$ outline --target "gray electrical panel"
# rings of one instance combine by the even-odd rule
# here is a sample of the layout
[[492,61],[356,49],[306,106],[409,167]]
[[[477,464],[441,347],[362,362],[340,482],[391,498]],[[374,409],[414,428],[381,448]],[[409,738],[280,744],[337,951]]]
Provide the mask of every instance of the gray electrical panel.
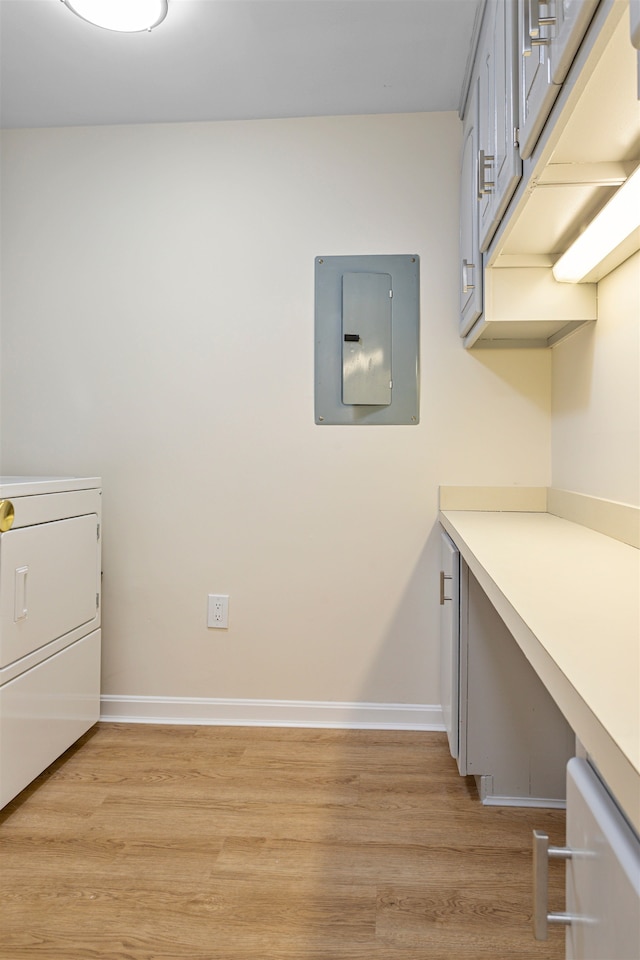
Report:
[[417,255],[318,257],[315,261],[315,419],[317,424],[417,424],[419,420],[419,259]]

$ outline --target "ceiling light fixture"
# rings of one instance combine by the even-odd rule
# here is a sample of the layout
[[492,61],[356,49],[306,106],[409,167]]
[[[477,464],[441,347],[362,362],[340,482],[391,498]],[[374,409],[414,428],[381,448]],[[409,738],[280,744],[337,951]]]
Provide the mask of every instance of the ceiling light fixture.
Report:
[[553,275],[557,281],[573,283],[598,281],[640,248],[640,166],[627,179],[569,248],[557,261],[553,267]]
[[71,11],[84,20],[95,25],[109,30],[128,33],[135,32],[150,31],[165,19],[168,8],[168,0],[61,0]]

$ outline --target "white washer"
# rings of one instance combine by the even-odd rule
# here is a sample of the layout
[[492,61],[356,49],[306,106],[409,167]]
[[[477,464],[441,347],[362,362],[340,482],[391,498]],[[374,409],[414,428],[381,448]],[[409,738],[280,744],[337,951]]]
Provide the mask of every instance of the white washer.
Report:
[[0,807],[4,806],[97,721],[100,707],[101,587],[101,482],[99,478],[53,477],[0,477]]

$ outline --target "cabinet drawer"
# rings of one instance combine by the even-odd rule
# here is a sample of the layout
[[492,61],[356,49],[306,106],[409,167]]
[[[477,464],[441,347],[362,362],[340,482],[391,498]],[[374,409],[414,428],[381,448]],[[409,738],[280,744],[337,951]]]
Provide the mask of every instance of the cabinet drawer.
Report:
[[100,696],[100,630],[96,630],[0,688],[0,808],[13,798],[98,720]]

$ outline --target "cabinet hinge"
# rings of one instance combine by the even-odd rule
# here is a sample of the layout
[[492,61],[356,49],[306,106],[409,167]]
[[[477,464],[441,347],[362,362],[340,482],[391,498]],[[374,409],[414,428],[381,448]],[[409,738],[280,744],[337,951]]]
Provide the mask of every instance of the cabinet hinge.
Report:
[[100,538],[100,524],[97,524],[97,540],[101,539]]
[[99,609],[99,595],[100,594],[96,593],[96,609]]
[[392,298],[393,296],[393,291],[391,288],[389,291],[389,298]]
[[517,148],[519,148],[520,143],[519,145],[520,132],[518,127],[514,127],[514,135],[513,146]]

